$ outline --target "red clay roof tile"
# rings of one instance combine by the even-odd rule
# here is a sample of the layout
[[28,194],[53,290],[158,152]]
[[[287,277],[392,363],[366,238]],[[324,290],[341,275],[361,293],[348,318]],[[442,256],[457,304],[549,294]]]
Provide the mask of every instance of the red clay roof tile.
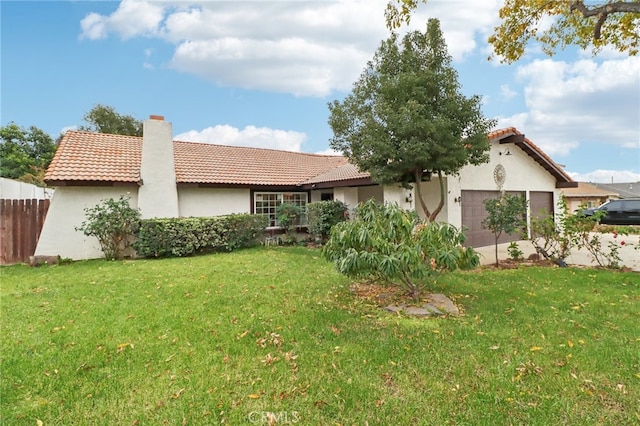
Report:
[[[272,186],[287,186],[370,178],[369,173],[360,171],[344,157],[275,150],[178,141],[174,141],[175,170],[177,183],[185,183]],[[68,131],[63,138],[52,162],[45,175],[45,181],[54,185],[63,182],[103,182],[140,183],[142,137],[105,134],[80,131]],[[534,152],[536,161],[542,164],[559,179],[571,182],[571,178],[538,147],[525,137],[525,145]],[[492,131],[488,136],[490,140],[502,139],[511,135],[522,135],[515,127]]]

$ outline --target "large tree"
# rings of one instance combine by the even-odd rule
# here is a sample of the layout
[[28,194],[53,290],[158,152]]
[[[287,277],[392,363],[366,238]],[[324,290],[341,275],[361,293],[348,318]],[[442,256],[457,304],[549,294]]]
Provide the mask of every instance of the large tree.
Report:
[[[529,41],[534,40],[540,42],[544,52],[551,55],[558,49],[562,49],[569,45],[576,45],[584,49],[592,48],[594,53],[607,46],[630,55],[638,55],[640,35],[640,0],[623,1],[615,0],[605,0],[585,2],[580,0],[506,0],[500,11],[501,22],[494,30],[494,34],[489,37],[489,43],[493,46],[494,52],[505,62],[514,62],[521,58]],[[429,0],[389,0],[385,14],[389,28],[397,28],[410,21],[411,14],[420,3],[425,3]]]
[[129,115],[120,115],[113,107],[97,104],[88,112],[84,115],[83,120],[88,124],[79,127],[80,130],[94,131],[100,133],[117,134],[121,135],[142,136],[143,129],[143,125],[141,121]]
[[44,172],[52,160],[56,150],[57,146],[51,137],[42,130],[34,126],[27,128],[21,127],[12,122],[0,128],[0,176],[15,179],[44,186],[42,179]]
[[334,134],[330,142],[331,147],[341,152],[362,170],[370,172],[373,180],[383,184],[401,182],[407,186],[427,180],[436,174],[439,178],[440,190],[440,202],[432,211],[425,203],[420,184],[415,185],[417,198],[428,220],[433,221],[444,206],[445,196],[443,174],[454,175],[466,164],[479,164],[488,160],[489,141],[486,134],[494,124],[493,120],[486,119],[481,112],[479,96],[466,97],[461,93],[457,73],[454,69],[437,19],[430,19],[425,34],[418,31],[407,33],[400,42],[396,34],[382,42],[374,57],[354,84],[352,92],[341,102],[336,100],[329,104],[330,113],[329,122]]

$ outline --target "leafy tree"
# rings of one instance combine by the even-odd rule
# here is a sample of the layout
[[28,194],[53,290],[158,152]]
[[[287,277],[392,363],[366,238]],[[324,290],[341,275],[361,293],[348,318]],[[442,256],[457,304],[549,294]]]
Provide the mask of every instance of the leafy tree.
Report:
[[142,136],[143,132],[143,122],[129,115],[122,115],[115,111],[114,107],[97,104],[88,112],[84,115],[83,119],[88,125],[78,127],[80,130],[93,131],[93,132],[134,136]]
[[484,117],[481,111],[479,96],[465,97],[460,91],[460,86],[443,38],[438,19],[430,19],[425,34],[417,31],[406,34],[399,43],[397,34],[382,42],[374,57],[368,64],[350,94],[341,102],[336,100],[329,104],[330,113],[329,122],[334,134],[330,142],[331,147],[341,152],[362,170],[370,172],[373,180],[383,184],[401,182],[406,186],[428,180],[435,174],[440,178],[440,202],[434,210],[428,209],[421,191],[421,185],[416,185],[417,197],[428,220],[433,221],[444,205],[445,197],[443,174],[455,174],[466,164],[479,164],[487,161],[489,145],[487,134],[495,122]]
[[52,160],[57,148],[56,144],[48,134],[34,126],[27,128],[20,127],[12,122],[0,128],[0,176],[45,186],[42,180],[45,171]]
[[[514,62],[521,58],[529,41],[533,39],[541,43],[544,52],[551,56],[558,48],[564,48],[569,45],[576,45],[584,49],[592,47],[595,53],[606,45],[630,55],[637,55],[640,36],[640,0],[625,1],[615,0],[590,1],[587,6],[583,0],[506,0],[504,5],[500,10],[501,23],[494,29],[494,34],[489,37],[489,42],[493,47],[495,54],[499,55],[503,62]],[[410,21],[411,14],[421,2],[426,4],[427,0],[390,0],[385,13],[388,28],[397,28]],[[552,22],[548,28],[541,29],[543,23]]]
[[469,269],[477,266],[479,262],[478,254],[471,248],[465,248],[461,246],[465,239],[464,234],[452,225],[444,223],[421,223],[416,213],[400,209],[396,204],[377,205],[373,199],[358,206],[356,219],[338,223],[332,228],[329,240],[323,250],[325,258],[334,263],[339,272],[350,277],[372,277],[385,282],[400,286],[408,294],[417,300],[428,284],[434,282],[440,273],[460,268]]
[[488,215],[482,222],[482,226],[492,232],[494,236],[495,246],[495,254],[496,266],[499,266],[498,251],[498,240],[503,233],[511,234],[521,229],[526,223],[526,200],[520,195],[513,195],[503,194],[500,198],[487,199],[483,202]]
[[85,208],[86,219],[76,230],[81,231],[88,236],[93,236],[97,238],[99,242],[106,259],[110,260],[119,259],[123,257],[128,249],[132,246],[134,237],[140,226],[140,213],[139,209],[131,207],[127,198],[121,196],[118,200],[110,199],[103,200],[98,204],[90,208]]

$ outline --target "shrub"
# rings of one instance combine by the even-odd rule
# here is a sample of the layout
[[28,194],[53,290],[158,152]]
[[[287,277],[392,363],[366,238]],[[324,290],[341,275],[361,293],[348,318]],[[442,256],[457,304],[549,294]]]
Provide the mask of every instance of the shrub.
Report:
[[323,201],[310,203],[307,205],[308,227],[309,234],[313,235],[318,242],[326,242],[333,226],[348,219],[348,208],[346,204],[341,201],[335,200],[331,201]]
[[86,218],[79,227],[74,228],[78,231],[82,231],[86,236],[93,236],[97,238],[106,259],[110,260],[122,258],[128,249],[132,244],[140,223],[140,213],[139,209],[132,208],[129,203],[129,199],[122,196],[117,200],[111,199],[103,200],[94,207],[84,209]]
[[[601,267],[616,268],[621,267],[621,258],[619,252],[620,246],[612,241],[608,245],[608,250],[604,250],[602,244],[602,236],[594,231],[598,222],[605,213],[597,212],[592,216],[573,214],[569,212],[565,198],[563,196],[558,203],[557,225],[552,216],[532,220],[532,242],[537,251],[561,266],[566,266],[565,260],[569,255],[572,248],[583,249],[587,250],[595,262]],[[621,235],[627,235],[622,231]],[[619,232],[615,231],[616,237]]]
[[351,277],[369,277],[402,287],[405,292],[417,300],[428,283],[435,281],[439,273],[460,268],[471,268],[478,265],[479,257],[472,248],[465,248],[461,246],[465,238],[463,233],[453,226],[445,223],[422,223],[416,213],[400,209],[396,204],[377,205],[373,199],[357,207],[357,219],[336,224],[331,231],[329,240],[323,250],[325,258],[334,263],[339,272]]
[[263,215],[233,214],[225,216],[193,218],[146,219],[142,221],[138,238],[134,246],[138,255],[143,257],[186,256],[204,252],[223,251],[231,251],[235,249],[247,247],[257,244],[259,239],[267,225],[268,219]]
[[283,203],[276,207],[276,218],[279,225],[288,233],[295,230],[296,225],[299,225],[300,218],[302,215],[302,209],[298,206],[293,204],[287,203]]

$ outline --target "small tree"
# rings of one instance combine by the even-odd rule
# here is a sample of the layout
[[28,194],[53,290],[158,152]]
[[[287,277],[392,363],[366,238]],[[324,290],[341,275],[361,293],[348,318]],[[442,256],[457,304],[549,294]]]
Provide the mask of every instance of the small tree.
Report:
[[498,240],[503,233],[512,234],[522,228],[526,223],[526,202],[523,196],[503,194],[500,198],[487,199],[483,202],[488,215],[482,222],[482,226],[492,232],[494,236],[495,248],[495,256],[496,266],[499,266],[498,251]]
[[110,199],[103,200],[94,207],[84,209],[86,215],[86,219],[76,230],[81,231],[88,236],[93,236],[97,238],[99,242],[106,259],[110,260],[121,259],[124,255],[127,249],[132,245],[135,234],[138,231],[140,223],[140,213],[139,209],[132,208],[129,203],[129,199],[122,196],[118,200]]
[[433,283],[439,274],[445,271],[460,268],[472,268],[478,265],[478,254],[471,248],[465,248],[461,246],[465,239],[464,234],[452,225],[444,223],[422,223],[416,213],[400,209],[396,204],[377,205],[373,199],[357,207],[357,219],[336,224],[332,229],[330,237],[323,250],[325,258],[334,263],[339,272],[351,277],[369,277],[399,286],[417,302],[422,291],[429,283]]

